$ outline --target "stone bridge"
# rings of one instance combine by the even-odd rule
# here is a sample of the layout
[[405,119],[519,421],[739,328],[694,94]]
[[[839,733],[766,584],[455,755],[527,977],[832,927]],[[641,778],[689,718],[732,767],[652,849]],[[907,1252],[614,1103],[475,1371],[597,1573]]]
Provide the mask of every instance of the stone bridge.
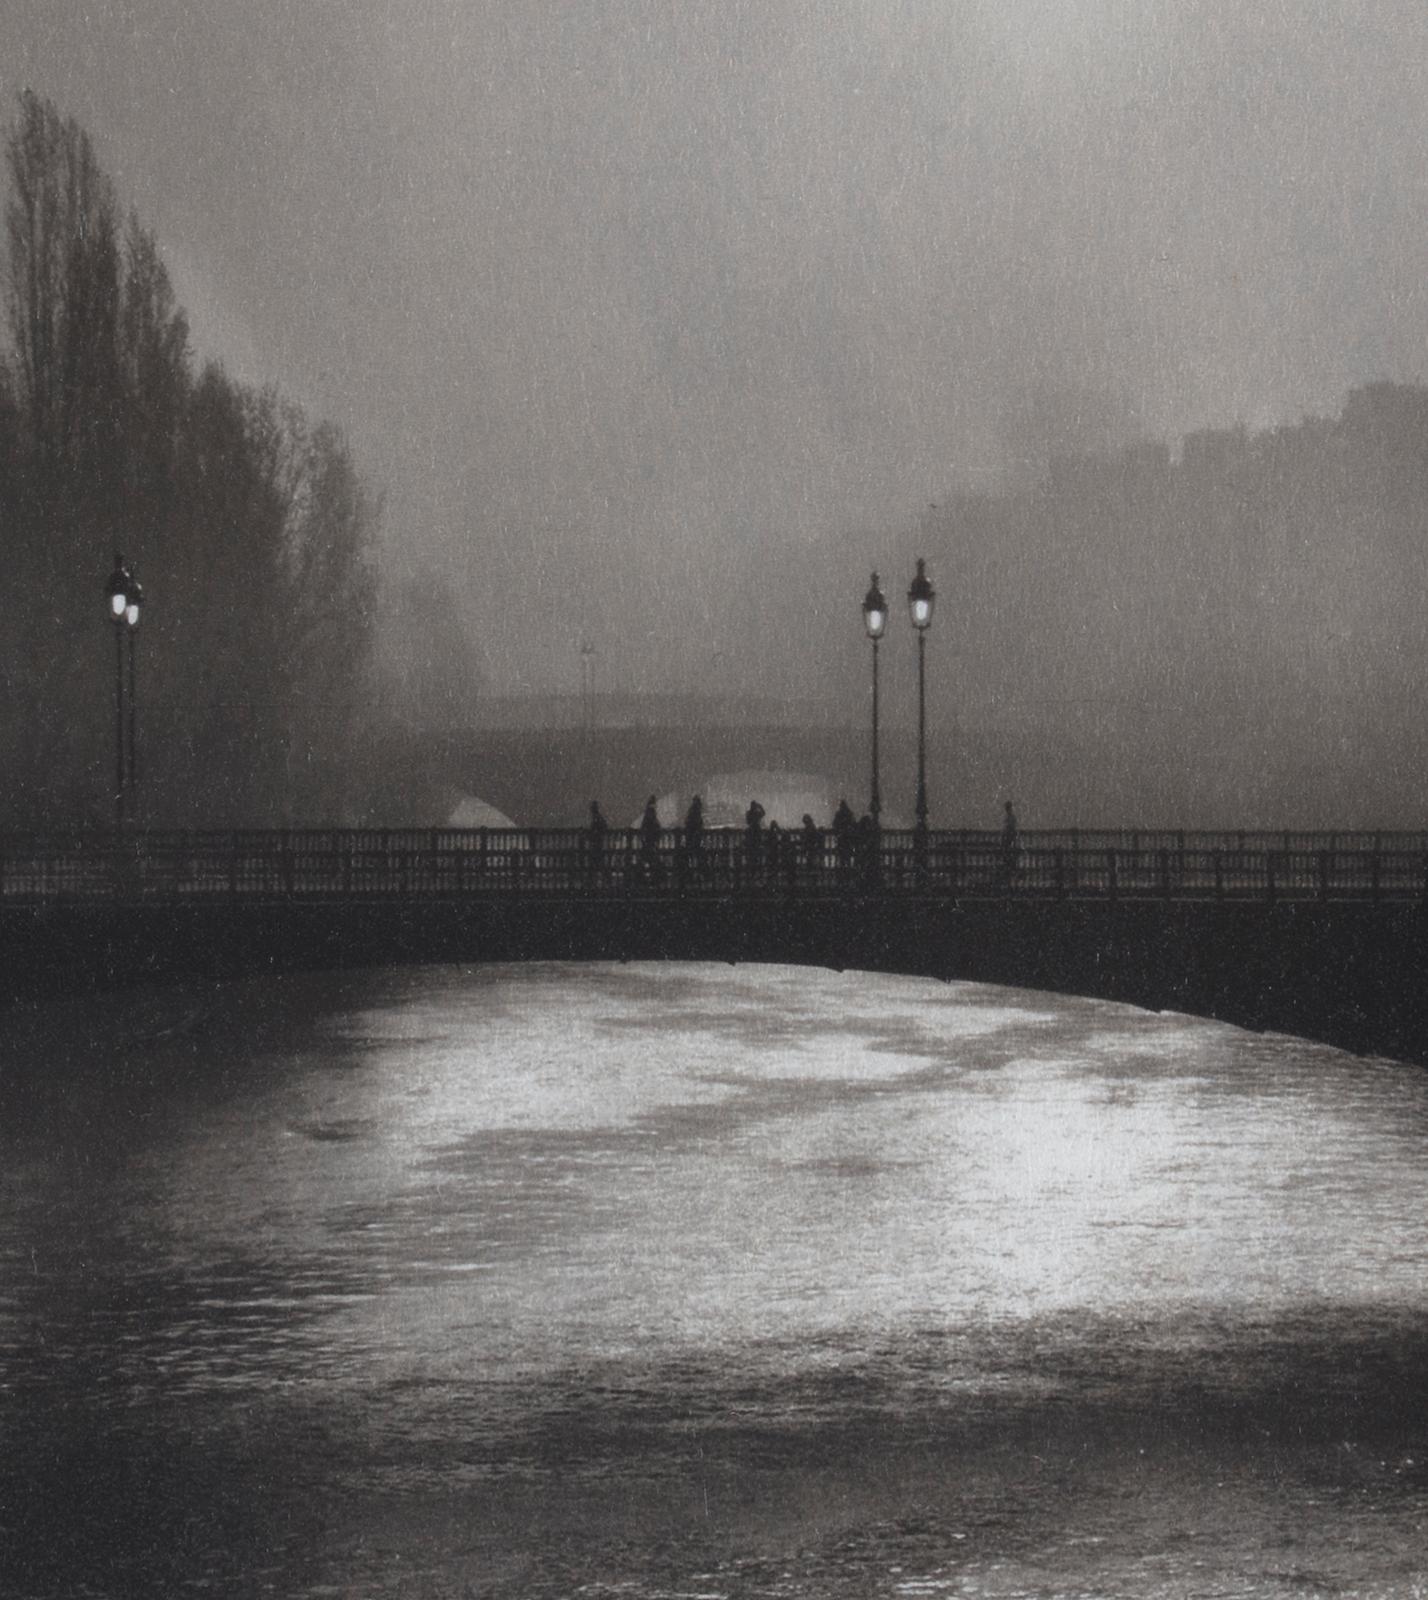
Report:
[[863,851],[827,837],[770,851],[737,835],[705,839],[697,852],[672,831],[652,847],[632,833],[608,835],[597,855],[583,832],[411,831],[102,836],[4,841],[0,865],[0,946],[8,1001],[153,980],[232,977],[314,967],[539,960],[698,960],[784,962],[896,972],[1046,990],[1191,1013],[1421,1063],[1428,1061],[1428,848],[1423,835],[1030,834],[1010,858],[995,834],[887,834]]

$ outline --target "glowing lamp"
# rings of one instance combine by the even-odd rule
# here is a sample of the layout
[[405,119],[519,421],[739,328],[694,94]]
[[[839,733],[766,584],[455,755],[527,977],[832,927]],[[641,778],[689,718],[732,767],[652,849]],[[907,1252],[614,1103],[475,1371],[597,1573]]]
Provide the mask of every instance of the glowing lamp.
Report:
[[927,630],[931,624],[936,597],[934,588],[926,576],[924,559],[918,558],[916,566],[916,573],[908,592],[908,601],[912,623],[919,632]]
[[871,585],[862,603],[862,608],[866,631],[869,638],[877,642],[883,635],[887,624],[888,608],[886,600],[880,589],[878,575],[874,572],[871,578]]
[[115,567],[106,582],[105,591],[109,604],[109,612],[112,620],[119,622],[125,618],[128,606],[128,595],[133,579],[124,564],[122,556],[116,554]]

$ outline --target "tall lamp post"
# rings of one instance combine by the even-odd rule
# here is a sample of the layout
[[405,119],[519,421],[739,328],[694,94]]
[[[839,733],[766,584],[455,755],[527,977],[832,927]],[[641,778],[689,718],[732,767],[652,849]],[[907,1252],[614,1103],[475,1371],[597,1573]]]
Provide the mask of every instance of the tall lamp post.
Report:
[[879,826],[881,813],[879,766],[879,645],[886,628],[888,613],[886,600],[880,589],[878,575],[875,571],[871,576],[871,585],[861,605],[866,633],[872,644],[872,727],[870,812],[875,829]]
[[925,730],[925,648],[927,632],[931,625],[935,602],[935,590],[926,575],[924,559],[918,557],[915,576],[907,593],[911,620],[918,635],[918,738],[915,846],[920,865],[926,862],[928,809],[926,781]]
[[125,754],[124,683],[124,639],[132,578],[121,555],[116,552],[114,569],[105,584],[108,614],[115,628],[115,716],[116,722],[114,808],[116,828],[122,828],[124,820],[126,777]]
[[[138,769],[137,754],[136,631],[144,603],[143,589],[121,555],[116,553],[114,569],[104,584],[108,614],[115,627],[115,773],[114,806],[116,828],[122,828],[125,820],[126,798],[137,782]],[[126,750],[124,639],[129,634],[127,757]]]
[[126,628],[129,637],[128,712],[129,721],[128,770],[129,785],[134,817],[137,822],[139,812],[137,786],[139,779],[139,757],[136,667],[137,645],[137,629],[144,603],[143,587],[131,571],[126,598],[125,616]]

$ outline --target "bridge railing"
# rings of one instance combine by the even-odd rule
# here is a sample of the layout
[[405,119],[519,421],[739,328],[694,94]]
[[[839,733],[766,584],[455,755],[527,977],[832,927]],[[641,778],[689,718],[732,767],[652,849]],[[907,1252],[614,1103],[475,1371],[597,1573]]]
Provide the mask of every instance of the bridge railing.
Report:
[[710,830],[696,844],[672,828],[651,843],[633,831],[613,830],[597,840],[586,830],[333,829],[196,832],[82,832],[0,835],[0,900],[10,902],[85,901],[119,896],[164,901],[203,899],[362,899],[391,897],[771,894],[844,896],[859,893],[1021,898],[1325,900],[1428,898],[1428,833],[1205,832],[1150,830],[1028,832],[1009,853],[999,833],[967,830],[884,831],[879,837]]

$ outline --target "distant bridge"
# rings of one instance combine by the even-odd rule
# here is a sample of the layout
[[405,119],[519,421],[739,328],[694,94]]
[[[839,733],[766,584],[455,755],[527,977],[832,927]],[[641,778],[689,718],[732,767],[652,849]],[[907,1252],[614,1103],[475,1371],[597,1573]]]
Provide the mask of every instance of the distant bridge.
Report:
[[[450,786],[479,797],[522,825],[553,828],[583,819],[591,799],[600,799],[607,814],[619,821],[636,816],[649,793],[693,795],[716,774],[756,770],[775,770],[818,775],[837,793],[861,796],[867,785],[869,732],[828,725],[716,725],[692,722],[686,724],[462,730],[410,735],[395,740],[388,757],[407,790],[409,776],[416,773],[430,786]],[[905,730],[885,729],[882,736],[884,771],[913,771],[914,744]]]
[[0,837],[0,983],[11,998],[181,976],[228,976],[305,968],[438,961],[661,959],[791,962],[971,980],[1111,999],[1297,1034],[1358,1050],[1428,1061],[1428,835],[1344,833],[1038,832],[1023,835],[1014,860],[994,833],[884,833],[872,844],[762,836],[754,849],[742,833],[707,833],[697,853],[672,829],[648,850],[635,832],[611,832],[597,853],[584,830],[344,831],[87,834]]

